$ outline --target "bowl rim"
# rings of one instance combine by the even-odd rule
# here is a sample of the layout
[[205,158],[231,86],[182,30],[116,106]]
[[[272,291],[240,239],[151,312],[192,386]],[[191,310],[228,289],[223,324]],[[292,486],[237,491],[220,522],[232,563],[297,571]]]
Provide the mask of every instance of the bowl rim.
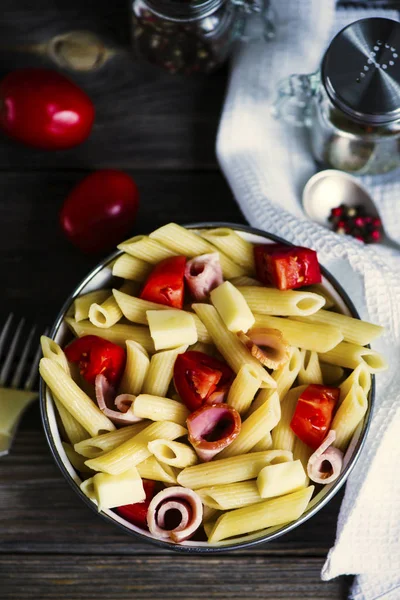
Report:
[[[104,513],[98,511],[96,505],[82,492],[65,467],[56,447],[46,409],[46,385],[40,376],[39,395],[41,418],[47,442],[54,460],[70,486],[86,505],[90,507],[93,512],[105,521],[112,524],[128,534],[138,539],[158,546],[164,549],[186,554],[208,554],[226,552],[247,548],[272,541],[297,528],[321,510],[337,493],[346,481],[358,460],[365,443],[369,429],[375,402],[375,376],[371,373],[371,388],[369,394],[369,405],[360,434],[351,457],[339,478],[322,498],[310,509],[295,521],[281,527],[278,531],[274,531],[258,538],[245,541],[218,546],[185,546],[160,540],[133,530]],[[116,250],[98,263],[90,272],[75,288],[64,303],[51,328],[48,336],[52,339],[60,326],[71,303],[80,293],[83,288],[105,267],[124,252],[120,250]],[[268,238],[275,242],[293,246],[293,244],[280,237],[257,228],[246,225],[219,221],[217,222],[198,222],[181,225],[189,229],[203,229],[228,228]],[[353,317],[360,319],[358,312],[351,299],[333,275],[324,267],[320,264],[322,274],[334,288],[345,304]]]

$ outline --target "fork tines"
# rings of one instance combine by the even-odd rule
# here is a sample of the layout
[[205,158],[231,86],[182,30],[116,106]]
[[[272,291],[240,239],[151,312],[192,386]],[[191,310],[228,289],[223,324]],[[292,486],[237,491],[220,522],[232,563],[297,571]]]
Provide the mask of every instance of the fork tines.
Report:
[[[13,334],[12,334],[14,315],[11,313],[8,317],[4,326],[0,334],[0,365],[2,361],[2,366],[0,372],[0,387],[9,387],[19,389],[32,390],[38,374],[38,366],[41,354],[40,343],[28,369],[28,365],[35,335],[37,330],[37,326],[33,326],[28,333],[24,332],[25,319],[23,318],[19,321]],[[18,349],[22,350],[18,364],[14,362],[17,356]],[[22,383],[24,375],[28,371],[25,381]]]

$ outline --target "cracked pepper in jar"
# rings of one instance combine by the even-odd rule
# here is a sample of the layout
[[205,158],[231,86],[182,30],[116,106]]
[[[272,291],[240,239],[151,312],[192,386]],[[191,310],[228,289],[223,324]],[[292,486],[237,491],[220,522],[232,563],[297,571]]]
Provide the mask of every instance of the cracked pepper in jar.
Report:
[[243,37],[247,16],[256,13],[262,22],[262,35],[266,38],[273,36],[273,29],[269,14],[269,0],[133,0],[133,31],[134,49],[137,56],[151,63],[162,67],[173,74],[209,73],[224,63],[230,54],[234,41]]

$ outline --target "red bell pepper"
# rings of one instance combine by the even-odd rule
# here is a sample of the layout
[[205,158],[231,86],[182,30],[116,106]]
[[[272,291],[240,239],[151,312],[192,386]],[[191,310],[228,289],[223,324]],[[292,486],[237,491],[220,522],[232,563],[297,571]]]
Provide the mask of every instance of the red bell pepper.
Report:
[[76,339],[67,346],[64,350],[68,361],[79,364],[79,369],[81,374],[89,383],[94,384],[97,375],[103,374],[109,382],[115,386],[119,381],[124,371],[126,360],[126,351],[122,348],[111,342],[100,337],[92,335],[88,335]]
[[140,298],[146,300],[180,309],[183,307],[184,295],[184,277],[186,262],[186,257],[182,256],[175,256],[164,260],[157,264],[148,277],[140,294]]
[[147,513],[149,505],[155,493],[156,481],[148,480],[143,479],[143,485],[146,496],[145,501],[127,505],[125,505],[115,508],[115,511],[122,517],[131,523],[143,528],[147,529]]
[[322,385],[310,384],[299,397],[293,417],[291,421],[290,426],[293,431],[305,444],[314,449],[318,448],[328,433],[331,425],[334,410],[340,395],[340,389],[335,387],[330,387]]
[[276,244],[254,245],[254,253],[257,277],[263,283],[277,288],[283,290],[293,289],[321,282],[321,273],[316,252],[308,248],[302,247],[292,247],[284,244],[276,243]]
[[221,361],[201,352],[193,351],[188,351],[177,356],[174,367],[174,382],[176,390],[184,403],[190,411],[194,411],[198,409],[210,399],[211,402],[214,397],[218,401],[223,401],[223,397],[218,397],[218,392],[226,392],[234,378],[234,374],[230,367]]

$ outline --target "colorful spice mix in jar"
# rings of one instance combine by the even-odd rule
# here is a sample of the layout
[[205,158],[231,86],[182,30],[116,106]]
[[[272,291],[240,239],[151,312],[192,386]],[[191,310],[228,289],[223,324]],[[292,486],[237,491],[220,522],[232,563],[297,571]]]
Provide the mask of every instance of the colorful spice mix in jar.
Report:
[[[247,18],[252,15],[257,15],[261,23],[261,35],[267,39],[273,36],[273,27],[270,16],[269,0],[133,0],[133,28],[134,47],[136,55],[175,74],[209,73],[223,64],[230,54],[235,40],[243,39]],[[260,33],[248,36],[245,40],[260,37]]]

